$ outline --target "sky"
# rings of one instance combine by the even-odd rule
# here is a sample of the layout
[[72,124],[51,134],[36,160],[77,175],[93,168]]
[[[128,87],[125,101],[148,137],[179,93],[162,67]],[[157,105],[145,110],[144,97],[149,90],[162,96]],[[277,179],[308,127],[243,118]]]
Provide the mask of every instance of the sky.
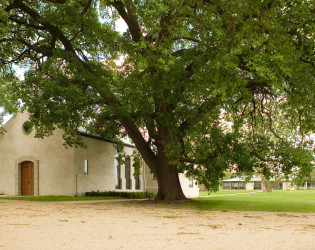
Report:
[[[4,124],[14,115],[7,115],[3,117],[3,124]],[[0,109],[0,115],[4,110],[1,106]]]

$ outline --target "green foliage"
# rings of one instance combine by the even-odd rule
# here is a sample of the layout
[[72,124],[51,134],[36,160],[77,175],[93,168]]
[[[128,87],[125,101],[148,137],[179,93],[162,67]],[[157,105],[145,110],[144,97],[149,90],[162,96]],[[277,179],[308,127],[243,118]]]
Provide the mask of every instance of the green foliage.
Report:
[[12,86],[12,84],[16,82],[18,78],[13,74],[15,74],[14,70],[10,67],[5,65],[1,67],[0,68],[0,134],[4,132],[3,125],[3,119],[5,115],[12,114],[16,112],[19,106],[19,102],[12,96],[14,96],[11,90]]
[[315,168],[313,168],[311,173],[306,177],[304,181],[308,182],[308,185],[312,187],[315,187]]
[[232,112],[232,120],[238,120],[238,125],[233,128],[243,135],[243,140],[252,157],[254,172],[259,174],[267,181],[273,178],[279,179],[284,178],[288,178],[292,179],[294,184],[301,185],[304,179],[312,170],[314,166],[314,142],[310,133],[305,133],[302,128],[303,124],[298,121],[291,123],[290,119],[295,119],[296,117],[287,115],[287,110],[282,109],[282,100],[274,103],[262,96],[259,104],[254,102],[248,105],[254,106],[253,112],[257,112],[259,116],[252,115],[246,117],[246,111],[236,117]]
[[141,174],[141,169],[143,165],[143,161],[141,156],[139,152],[136,150],[134,150],[132,155],[133,157],[133,163],[132,165],[134,169],[134,174],[132,175],[136,176],[140,176]]
[[[0,68],[1,72],[0,89],[0,105],[5,107],[7,112],[15,111],[21,101],[30,115],[30,122],[34,125],[37,137],[49,136],[57,128],[65,130],[65,143],[71,146],[81,145],[76,132],[82,126],[90,133],[113,140],[119,140],[127,135],[132,139],[141,155],[153,172],[163,171],[162,165],[177,166],[179,172],[185,172],[212,191],[217,189],[226,169],[231,169],[238,174],[252,174],[257,166],[268,175],[268,165],[287,174],[293,174],[298,181],[310,172],[312,146],[306,144],[315,129],[314,46],[315,22],[313,2],[304,0],[282,1],[227,1],[195,0],[155,1],[150,0],[116,1],[95,0],[87,1],[31,1],[3,0],[0,4]],[[12,70],[14,63],[25,69],[24,80],[18,81]],[[129,28],[121,33],[115,30],[115,22],[121,17]],[[135,170],[139,167],[136,159]]]
[[224,175],[223,180],[228,179],[234,178],[235,174],[235,173],[232,172],[231,169],[227,169],[224,173]]
[[118,142],[114,144],[115,149],[116,147],[117,154],[115,158],[118,162],[120,165],[124,165],[125,163],[125,157],[126,155],[123,149],[124,149],[124,145],[122,141],[118,141]]
[[84,194],[88,197],[100,197],[98,196],[105,197],[117,197],[133,199],[142,199],[153,198],[157,195],[155,193],[145,192],[127,192],[109,191],[103,191],[105,192],[99,191],[90,191],[92,192],[87,192]]

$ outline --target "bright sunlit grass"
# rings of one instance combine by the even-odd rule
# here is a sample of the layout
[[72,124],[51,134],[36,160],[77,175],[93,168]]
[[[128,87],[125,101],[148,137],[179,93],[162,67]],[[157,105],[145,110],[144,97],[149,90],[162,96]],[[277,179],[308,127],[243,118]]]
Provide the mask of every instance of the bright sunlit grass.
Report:
[[[201,192],[201,197],[194,199],[201,202],[199,203],[190,203],[188,206],[193,209],[227,211],[259,211],[282,212],[311,212],[315,213],[315,190],[295,190],[289,191],[279,190],[275,190],[269,193],[265,192],[258,192],[246,190],[222,190],[215,193],[210,193],[210,197],[204,197],[209,196],[208,192]],[[123,199],[116,197],[82,197],[60,196],[41,196],[37,197],[31,196],[23,196],[19,197],[0,197],[0,199],[20,200],[39,201],[43,202],[66,201],[102,200],[117,199]]]
[[220,190],[216,192],[202,191],[200,191],[199,194],[200,197],[207,196],[215,196],[233,194],[245,193],[249,193],[258,192],[255,190]]
[[[202,202],[188,205],[193,208],[207,210],[248,211],[261,211],[284,212],[315,212],[315,190],[293,190],[289,191],[281,190],[275,190],[272,192],[258,192],[252,193],[247,190],[247,194],[238,190],[233,191],[229,190],[223,190],[217,193],[211,193],[210,197],[201,197],[195,199]],[[227,195],[233,193],[236,195]],[[228,192],[221,192],[226,191]]]

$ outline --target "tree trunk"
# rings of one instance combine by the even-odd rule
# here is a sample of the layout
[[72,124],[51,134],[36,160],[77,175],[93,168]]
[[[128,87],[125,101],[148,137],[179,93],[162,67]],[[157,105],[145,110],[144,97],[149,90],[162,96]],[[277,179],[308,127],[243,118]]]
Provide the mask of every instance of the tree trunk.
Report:
[[261,175],[261,177],[263,185],[263,192],[272,192],[272,186],[270,181],[266,179]]
[[166,165],[162,164],[164,165],[159,165],[159,167],[156,172],[156,174],[158,185],[158,192],[156,198],[156,200],[163,200],[167,201],[178,200],[185,200],[187,199],[182,190],[180,183],[177,168],[178,167],[167,164]]
[[260,177],[262,181],[263,187],[263,192],[272,192],[272,188],[274,187],[273,183],[268,179],[267,180],[263,174],[260,174]]
[[263,192],[272,192],[272,189],[270,185],[265,185],[265,190],[264,188]]
[[168,131],[166,127],[160,126],[158,130],[159,136],[159,140],[157,144],[157,150],[158,152],[156,160],[158,164],[153,166],[157,179],[158,185],[158,192],[155,200],[173,201],[174,200],[185,200],[187,199],[182,190],[179,179],[177,166],[171,165],[169,164],[169,160],[166,151],[166,146],[170,140]]
[[169,137],[167,129],[165,127],[161,126],[159,130],[159,141],[157,144],[157,155],[153,153],[150,147],[146,143],[142,135],[139,131],[135,124],[125,118],[122,122],[128,134],[135,144],[139,152],[150,169],[156,176],[158,184],[158,192],[155,200],[163,200],[167,201],[178,200],[185,200],[187,199],[182,190],[179,180],[178,171],[176,166],[170,165],[167,157],[165,151],[165,147],[169,141]]
[[272,192],[272,189],[282,180],[283,176],[274,177],[274,179],[276,180],[272,181],[265,179],[262,175],[261,177],[265,187],[266,188],[262,191],[267,192]]

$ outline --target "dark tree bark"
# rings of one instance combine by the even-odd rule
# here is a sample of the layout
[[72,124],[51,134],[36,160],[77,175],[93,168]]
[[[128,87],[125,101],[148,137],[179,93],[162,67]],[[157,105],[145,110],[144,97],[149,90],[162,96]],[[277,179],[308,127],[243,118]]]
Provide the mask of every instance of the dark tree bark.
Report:
[[167,201],[172,200],[185,200],[187,199],[182,190],[180,183],[177,168],[178,167],[170,165],[165,162],[164,164],[160,164],[157,173],[156,173],[158,185],[158,192],[156,198],[156,200],[163,200]]
[[158,165],[150,170],[155,172],[157,178],[158,186],[158,191],[157,195],[156,200],[185,200],[187,199],[182,190],[179,179],[177,166],[169,164],[169,160],[167,156],[166,146],[170,142],[169,131],[165,126],[161,125],[158,128],[158,141],[156,144],[158,153],[156,161]]
[[127,130],[128,134],[135,144],[138,150],[145,162],[151,170],[156,176],[158,184],[158,192],[155,200],[185,200],[187,199],[182,190],[179,179],[177,166],[171,165],[169,164],[169,160],[166,153],[166,145],[170,142],[168,131],[164,126],[159,126],[158,131],[158,139],[156,144],[158,153],[154,154],[151,149],[147,144],[138,129],[132,121],[127,119],[123,119],[122,123],[126,130]]

